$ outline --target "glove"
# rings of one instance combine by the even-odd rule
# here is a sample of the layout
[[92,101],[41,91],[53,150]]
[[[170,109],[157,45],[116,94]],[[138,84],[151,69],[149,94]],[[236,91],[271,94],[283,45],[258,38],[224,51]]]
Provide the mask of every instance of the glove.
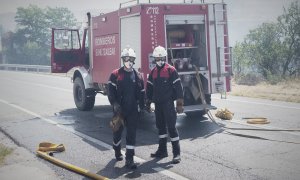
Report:
[[114,133],[115,132],[118,131],[120,127],[124,125],[124,121],[123,116],[119,113],[115,114],[112,118],[112,121],[111,119],[109,126],[110,124],[110,127]]
[[149,113],[150,113],[154,111],[152,107],[151,109],[151,101],[150,100],[146,100],[145,110]]
[[177,99],[176,102],[176,110],[178,114],[183,113],[184,109],[183,107],[184,103],[184,100],[182,99]]
[[113,110],[114,114],[120,114],[121,112],[121,108],[119,104],[118,103],[114,103],[113,106]]

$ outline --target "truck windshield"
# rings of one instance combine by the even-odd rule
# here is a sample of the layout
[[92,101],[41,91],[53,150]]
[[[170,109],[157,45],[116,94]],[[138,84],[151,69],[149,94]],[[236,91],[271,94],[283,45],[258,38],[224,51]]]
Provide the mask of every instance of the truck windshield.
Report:
[[78,31],[74,30],[55,30],[54,35],[54,45],[56,49],[68,50],[71,49],[80,49],[80,43]]

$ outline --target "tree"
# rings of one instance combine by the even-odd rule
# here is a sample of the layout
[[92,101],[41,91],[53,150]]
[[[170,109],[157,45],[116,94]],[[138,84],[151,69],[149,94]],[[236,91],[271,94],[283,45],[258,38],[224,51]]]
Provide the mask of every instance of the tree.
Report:
[[[75,26],[77,21],[72,13],[66,8],[55,8],[47,7],[45,15],[46,16],[48,31],[46,32],[47,36],[47,37],[51,37],[51,28],[71,28]],[[48,44],[50,44],[50,38],[48,38]]]
[[262,76],[266,80],[272,83],[277,83],[279,79],[293,76],[300,75],[300,11],[298,2],[293,2],[287,10],[284,8],[284,14],[278,17],[278,22],[270,23],[264,23],[257,28],[250,31],[242,43],[238,43],[234,48],[234,73],[238,75],[241,74],[245,75],[246,73],[256,72]]
[[235,75],[240,76],[244,74],[249,72],[249,69],[251,72],[251,64],[250,66],[251,61],[249,58],[248,52],[250,52],[246,49],[248,49],[246,43],[240,43],[238,42],[233,49],[233,60],[234,58],[233,65],[233,70],[235,73]]
[[73,14],[66,8],[55,8],[47,7],[46,10],[46,14],[45,12],[47,23],[48,21],[48,27],[52,28],[53,27],[66,28],[70,28],[76,25],[76,20]]
[[255,63],[258,71],[265,79],[270,80],[275,76],[280,75],[280,69],[281,71],[280,63],[282,60],[282,55],[283,47],[281,41],[281,36],[279,28],[277,24],[273,23],[264,23],[255,30],[251,30],[246,39],[246,44],[248,44],[249,52],[250,59],[253,61],[252,64]]
[[26,8],[22,7],[17,8],[17,12],[15,18],[17,25],[17,30],[10,39],[12,42],[14,50],[10,50],[6,52],[14,52],[17,54],[6,54],[11,61],[9,63],[33,64],[42,65],[50,65],[50,53],[51,31],[51,27],[72,27],[76,25],[76,20],[73,14],[66,8],[52,8],[48,7],[44,9],[42,9],[35,5],[30,5]]
[[45,36],[47,29],[45,21],[46,19],[44,11],[40,8],[34,5],[29,5],[29,7],[27,8],[21,7],[17,8],[17,12],[15,18],[15,20],[17,24],[17,33],[25,38],[26,40],[25,42],[21,41],[22,45],[28,41],[32,41],[36,42],[39,46],[45,46],[45,43],[47,39],[47,36]]
[[299,77],[300,73],[300,7],[298,3],[298,1],[292,2],[288,9],[284,9],[284,14],[278,17],[278,21],[283,33],[283,43],[285,47],[286,48],[284,53],[285,57],[285,61],[284,61],[282,66],[283,66],[282,76],[286,76],[286,73],[289,72],[289,76],[292,76],[298,74]]
[[282,61],[282,48],[281,37],[278,25],[274,23],[264,23],[256,29],[250,31],[250,32],[246,37],[242,43],[238,43],[234,48],[234,67],[235,73],[240,74],[250,74],[257,73],[267,80],[271,80],[274,76],[278,76],[280,71],[280,61]]

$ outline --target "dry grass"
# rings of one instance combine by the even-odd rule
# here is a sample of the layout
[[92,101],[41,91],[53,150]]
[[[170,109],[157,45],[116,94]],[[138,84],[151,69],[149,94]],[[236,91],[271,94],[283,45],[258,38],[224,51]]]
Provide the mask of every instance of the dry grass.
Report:
[[13,149],[7,147],[0,143],[0,166],[3,162],[5,157],[10,154],[12,153]]
[[288,80],[284,82],[281,82],[276,85],[272,85],[265,83],[261,83],[255,86],[239,85],[238,85],[233,82],[232,86],[232,90],[233,91],[228,94],[239,96],[241,96],[259,98],[274,100],[292,102],[300,103],[300,79],[296,79],[292,80]]

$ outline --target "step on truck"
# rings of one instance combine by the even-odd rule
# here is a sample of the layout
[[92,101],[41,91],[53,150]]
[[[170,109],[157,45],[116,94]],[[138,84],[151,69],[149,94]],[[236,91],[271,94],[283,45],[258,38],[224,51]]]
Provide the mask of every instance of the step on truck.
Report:
[[211,94],[216,93],[225,93],[231,90],[231,86],[230,81],[232,72],[231,49],[229,46],[227,18],[227,7],[223,2],[211,3],[198,2],[194,1],[178,3],[152,3],[150,0],[144,3],[140,3],[140,1],[131,1],[120,4],[120,8],[115,11],[94,16],[87,12],[87,24],[85,28],[76,29],[58,28],[52,28],[51,63],[51,69],[52,73],[63,73],[72,72],[73,92],[74,99],[77,109],[85,111],[91,110],[94,106],[97,93],[107,94],[107,85],[110,74],[113,70],[122,66],[120,55],[122,49],[128,46],[128,45],[136,51],[137,59],[136,57],[134,68],[140,72],[145,80],[146,80],[151,70],[155,65],[152,55],[153,49],[159,45],[165,47],[168,53],[167,61],[177,69],[182,82],[184,93],[184,110],[187,115],[198,113],[203,115],[205,109],[214,109],[215,107],[211,105]]

